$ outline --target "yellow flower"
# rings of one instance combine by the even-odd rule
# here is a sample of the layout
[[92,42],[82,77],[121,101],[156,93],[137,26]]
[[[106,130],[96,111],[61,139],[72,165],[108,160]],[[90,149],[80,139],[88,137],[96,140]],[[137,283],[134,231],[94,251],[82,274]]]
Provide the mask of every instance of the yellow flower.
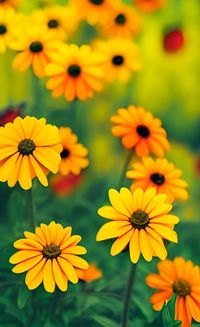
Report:
[[167,193],[167,201],[171,203],[176,199],[185,200],[188,198],[188,192],[184,189],[187,187],[187,183],[179,177],[182,175],[181,170],[175,168],[174,164],[173,164],[166,159],[157,159],[153,160],[152,158],[148,157],[142,159],[142,162],[138,162],[133,164],[133,170],[127,171],[127,177],[134,180],[130,190],[134,191],[136,188],[140,187],[144,190],[150,187],[156,187],[158,193]]
[[76,272],[78,276],[78,278],[85,282],[91,282],[95,280],[100,279],[102,276],[102,272],[101,270],[97,268],[95,264],[89,264],[89,268],[85,270],[81,269],[76,269]]
[[120,108],[115,116],[111,117],[111,121],[117,125],[112,128],[112,135],[122,137],[122,143],[126,149],[135,149],[136,153],[139,157],[144,157],[148,156],[150,152],[154,153],[158,157],[164,157],[164,152],[169,150],[170,146],[167,137],[166,131],[162,128],[160,119],[154,117],[150,112],[146,112],[143,107],[137,107],[130,105],[128,109]]
[[60,159],[60,154],[62,147],[60,141],[61,141],[57,127],[47,124],[45,118],[38,119],[34,117],[27,116],[23,119],[17,116],[13,123],[8,123],[3,127],[0,128],[0,181],[3,182],[7,181],[9,186],[12,187],[19,181],[20,186],[24,189],[30,189],[32,186],[32,179],[37,176],[42,185],[47,186],[48,182],[46,176],[50,172],[57,173],[61,158]]
[[10,257],[9,263],[17,265],[11,270],[15,273],[20,273],[27,272],[25,282],[28,288],[32,290],[36,288],[43,282],[44,287],[47,292],[53,293],[56,285],[62,291],[66,291],[68,287],[68,280],[75,284],[78,282],[78,277],[75,268],[86,269],[88,268],[88,263],[83,259],[78,256],[87,253],[85,247],[77,245],[82,238],[78,235],[71,236],[72,228],[70,227],[63,228],[61,224],[52,221],[49,225],[43,224],[36,228],[34,233],[25,231],[24,234],[26,238],[17,240],[14,244],[14,247],[19,251]]
[[10,8],[14,7],[14,8],[18,7],[21,2],[21,0],[1,0],[0,3],[0,7],[2,7],[8,9],[6,8]]
[[159,9],[164,6],[165,2],[165,0],[135,0],[135,3],[140,9],[141,10],[145,12],[151,12]]
[[130,38],[134,36],[139,33],[140,27],[140,19],[138,15],[133,8],[133,6],[120,3],[120,5],[118,5],[109,12],[109,14],[101,24],[101,30],[105,37],[113,37]]
[[13,68],[23,72],[27,70],[31,65],[34,73],[37,77],[41,78],[45,76],[45,69],[46,65],[50,62],[51,56],[57,51],[59,44],[54,38],[54,34],[44,28],[34,27],[26,25],[26,30],[21,33],[16,50],[21,51],[16,56],[13,62]]
[[127,188],[123,187],[119,192],[114,189],[109,189],[109,198],[112,206],[107,206],[101,207],[98,211],[99,215],[105,218],[111,219],[111,221],[103,225],[100,229],[97,235],[97,241],[101,241],[114,238],[118,238],[114,242],[111,248],[111,255],[114,256],[125,250],[129,246],[130,258],[133,264],[139,260],[140,255],[141,253],[146,261],[151,261],[154,256],[158,257],[163,260],[166,258],[167,254],[163,239],[176,243],[178,242],[177,234],[173,229],[175,224],[179,223],[179,217],[169,214],[169,213],[172,208],[171,204],[166,203],[167,194],[156,194],[156,188],[150,188],[145,192],[141,188],[137,188],[133,193]]
[[181,327],[190,327],[192,323],[192,319],[200,323],[200,271],[199,266],[195,266],[191,261],[187,261],[181,257],[176,257],[173,261],[169,260],[162,261],[158,265],[159,274],[152,274],[148,275],[146,281],[149,286],[158,289],[156,293],[152,295],[150,300],[153,306],[156,311],[160,311],[166,301],[167,301],[171,298],[173,294],[177,295],[176,299],[175,314],[175,320],[181,320],[182,322]]
[[108,41],[99,40],[94,43],[95,49],[104,55],[106,59],[103,66],[105,73],[105,77],[107,81],[111,82],[117,78],[123,82],[127,82],[131,77],[134,72],[140,70],[140,63],[138,57],[138,49],[136,45],[131,40],[125,39],[120,39],[116,38]]
[[59,130],[63,149],[60,155],[61,155],[61,162],[59,166],[59,171],[62,175],[66,176],[70,173],[76,175],[80,174],[81,170],[89,165],[89,160],[84,157],[88,154],[88,151],[82,144],[78,143],[78,139],[76,135],[72,133],[72,130],[68,127],[61,127]]
[[47,83],[46,87],[51,90],[53,90],[52,95],[54,97],[58,97],[63,94],[68,101],[72,101],[77,98],[81,100],[85,100],[92,97],[94,91],[100,91],[102,88],[102,83],[100,82],[104,75],[103,70],[101,66],[103,62],[104,58],[100,54],[96,52],[91,50],[91,47],[87,45],[83,45],[80,47],[74,44],[70,45],[63,45],[58,49],[58,53],[53,57],[52,63],[48,64],[46,68],[46,75],[50,77]]
[[79,21],[79,16],[75,7],[69,6],[60,6],[56,5],[58,6],[53,6],[47,7],[43,10],[39,10],[33,13],[33,23],[37,24],[49,30],[54,33],[54,35],[55,39],[64,40],[65,40],[77,29]]

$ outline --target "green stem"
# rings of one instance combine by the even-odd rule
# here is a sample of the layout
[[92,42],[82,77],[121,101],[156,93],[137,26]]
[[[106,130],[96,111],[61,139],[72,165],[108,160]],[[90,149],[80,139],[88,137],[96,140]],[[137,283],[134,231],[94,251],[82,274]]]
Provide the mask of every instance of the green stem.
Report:
[[32,188],[27,191],[27,206],[28,216],[30,227],[30,229],[34,229],[35,227],[35,210],[33,198],[33,192]]
[[119,181],[119,187],[120,187],[124,186],[122,185],[125,177],[126,172],[132,157],[133,153],[133,152],[131,149],[130,152],[129,152],[125,161],[125,163],[123,167]]
[[128,318],[129,310],[131,302],[131,299],[132,291],[134,283],[136,270],[136,264],[132,264],[130,272],[128,281],[125,295],[124,300],[123,313],[122,311],[121,325],[119,326],[123,327],[127,327],[128,325]]

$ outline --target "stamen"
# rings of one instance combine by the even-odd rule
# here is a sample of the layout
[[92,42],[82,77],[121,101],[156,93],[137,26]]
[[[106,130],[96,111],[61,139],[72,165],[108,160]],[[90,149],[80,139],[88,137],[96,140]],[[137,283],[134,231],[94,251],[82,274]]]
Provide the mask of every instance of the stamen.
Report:
[[149,217],[147,213],[141,210],[137,210],[137,211],[133,213],[130,219],[130,221],[133,227],[137,228],[138,229],[143,229],[148,226],[149,222]]
[[25,139],[21,141],[18,146],[18,151],[23,155],[28,155],[32,154],[36,147],[34,142],[30,139]]
[[49,244],[51,245],[46,245],[43,249],[42,251],[44,255],[47,259],[52,259],[58,257],[60,253],[61,252],[59,247],[58,246],[54,244]]
[[173,292],[180,296],[184,297],[190,294],[191,292],[191,287],[188,281],[184,279],[180,279],[176,281],[175,281],[172,287],[173,288]]

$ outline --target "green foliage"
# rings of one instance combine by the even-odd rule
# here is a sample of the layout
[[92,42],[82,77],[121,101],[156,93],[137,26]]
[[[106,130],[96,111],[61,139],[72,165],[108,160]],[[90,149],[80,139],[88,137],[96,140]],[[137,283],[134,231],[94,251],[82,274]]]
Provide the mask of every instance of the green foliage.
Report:
[[163,309],[162,309],[163,327],[180,327],[181,325],[181,321],[174,321],[175,313],[175,307],[176,299],[176,295],[174,294],[168,303],[164,305]]

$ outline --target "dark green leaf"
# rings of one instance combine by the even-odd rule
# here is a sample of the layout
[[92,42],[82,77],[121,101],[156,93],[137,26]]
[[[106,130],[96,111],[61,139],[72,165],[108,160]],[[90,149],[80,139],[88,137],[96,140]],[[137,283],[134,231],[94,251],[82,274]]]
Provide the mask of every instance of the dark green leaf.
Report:
[[31,294],[31,292],[27,289],[28,288],[24,285],[20,287],[19,290],[18,295],[17,302],[19,309],[25,308],[24,307],[29,299]]

